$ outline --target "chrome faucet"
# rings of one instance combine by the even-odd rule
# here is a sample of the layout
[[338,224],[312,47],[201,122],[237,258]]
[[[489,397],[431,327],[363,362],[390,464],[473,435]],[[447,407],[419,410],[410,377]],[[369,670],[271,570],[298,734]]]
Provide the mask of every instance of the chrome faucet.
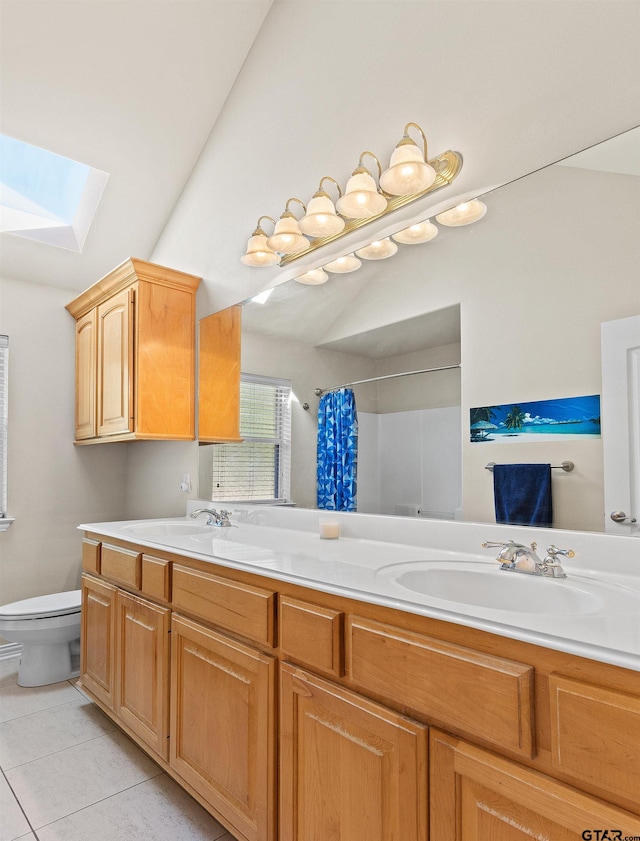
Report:
[[554,578],[567,578],[566,574],[561,564],[558,560],[558,556],[563,555],[571,559],[576,553],[570,549],[559,549],[553,545],[549,546],[545,557],[542,561],[537,554],[537,544],[533,541],[529,547],[511,540],[507,542],[482,542],[482,548],[501,547],[497,559],[502,564],[499,569]]
[[196,518],[201,514],[206,513],[208,516],[206,523],[208,525],[219,527],[231,527],[232,525],[229,519],[230,511],[223,509],[219,512],[215,509],[210,509],[203,508],[193,511],[190,515],[191,518]]

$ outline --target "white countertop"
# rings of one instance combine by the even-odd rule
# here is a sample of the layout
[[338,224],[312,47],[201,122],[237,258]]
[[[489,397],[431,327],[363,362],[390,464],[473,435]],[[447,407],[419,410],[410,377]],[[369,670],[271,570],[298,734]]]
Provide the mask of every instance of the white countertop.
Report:
[[[311,588],[479,629],[542,646],[640,671],[640,542],[638,538],[556,530],[346,514],[277,507],[246,505],[232,507],[232,528],[206,527],[206,517],[81,524],[79,528],[107,538],[116,538],[231,568],[238,569]],[[536,540],[542,558],[547,544],[576,550],[575,558],[562,560],[567,579],[552,579],[500,570],[496,559],[498,549],[481,549],[483,540],[505,541],[511,539],[524,544]],[[317,530],[320,516],[340,523],[341,537],[335,540],[321,540]],[[216,504],[189,501],[187,511]]]

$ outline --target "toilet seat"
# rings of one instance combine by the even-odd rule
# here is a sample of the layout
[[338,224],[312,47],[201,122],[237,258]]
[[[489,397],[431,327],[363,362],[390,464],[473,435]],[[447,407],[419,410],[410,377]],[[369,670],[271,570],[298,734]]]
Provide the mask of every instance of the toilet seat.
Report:
[[33,619],[40,619],[79,613],[81,609],[81,590],[74,590],[65,592],[30,598],[0,606],[0,621],[5,620],[11,621]]

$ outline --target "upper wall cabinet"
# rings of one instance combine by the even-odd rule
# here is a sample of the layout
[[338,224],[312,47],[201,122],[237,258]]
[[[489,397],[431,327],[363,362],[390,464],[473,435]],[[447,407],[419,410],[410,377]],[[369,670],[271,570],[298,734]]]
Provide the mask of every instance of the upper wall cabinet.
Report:
[[198,439],[202,442],[224,443],[240,441],[240,405],[241,321],[242,306],[236,305],[201,320],[199,338]]
[[194,439],[195,345],[195,294],[201,278],[135,259],[131,257],[65,307],[76,320],[76,443],[85,444],[138,439]]

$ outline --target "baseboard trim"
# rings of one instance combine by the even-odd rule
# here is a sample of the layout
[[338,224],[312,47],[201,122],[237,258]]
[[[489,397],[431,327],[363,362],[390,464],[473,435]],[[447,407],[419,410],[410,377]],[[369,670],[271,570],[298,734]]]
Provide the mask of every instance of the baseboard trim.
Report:
[[0,646],[0,661],[11,659],[21,656],[22,645],[18,643],[7,643]]

